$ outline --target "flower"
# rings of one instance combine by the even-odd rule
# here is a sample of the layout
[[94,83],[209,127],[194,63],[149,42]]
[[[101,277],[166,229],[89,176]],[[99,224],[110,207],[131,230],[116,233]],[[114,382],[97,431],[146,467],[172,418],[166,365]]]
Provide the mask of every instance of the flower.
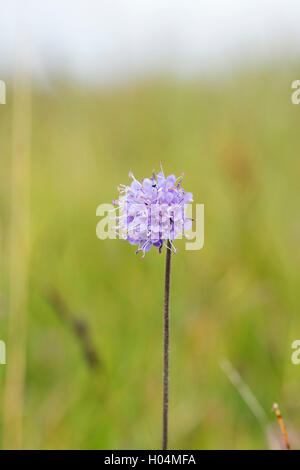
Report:
[[120,194],[119,199],[114,200],[115,210],[119,209],[120,215],[116,217],[118,224],[116,228],[119,237],[124,239],[133,245],[139,244],[136,254],[141,251],[144,257],[145,253],[150,250],[153,245],[160,252],[168,239],[172,248],[176,252],[177,251],[172,242],[176,237],[181,238],[185,231],[191,229],[192,219],[186,217],[186,205],[193,201],[193,195],[189,192],[186,193],[181,187],[183,173],[178,179],[173,175],[165,176],[161,166],[161,171],[156,176],[154,170],[151,178],[146,178],[139,182],[130,170],[129,177],[133,180],[130,186],[120,185],[118,188]]

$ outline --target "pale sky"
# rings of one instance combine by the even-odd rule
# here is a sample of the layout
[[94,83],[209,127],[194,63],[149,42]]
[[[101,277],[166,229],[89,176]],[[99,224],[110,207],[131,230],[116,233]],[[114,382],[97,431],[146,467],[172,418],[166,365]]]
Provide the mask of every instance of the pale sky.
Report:
[[191,75],[213,70],[223,70],[240,61],[262,62],[281,56],[297,57],[300,52],[300,0],[0,0],[0,74],[7,74],[21,55],[26,55],[35,76],[44,80],[55,71],[86,81],[107,82],[142,76],[162,70],[178,75]]

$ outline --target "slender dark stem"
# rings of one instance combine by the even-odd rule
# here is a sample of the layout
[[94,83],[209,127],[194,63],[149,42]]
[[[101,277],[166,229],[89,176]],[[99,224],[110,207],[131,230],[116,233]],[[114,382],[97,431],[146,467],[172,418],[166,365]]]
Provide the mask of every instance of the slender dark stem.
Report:
[[162,446],[163,450],[166,450],[168,445],[168,416],[169,382],[169,303],[170,281],[171,255],[171,245],[169,240],[168,240],[166,252],[165,280],[164,303],[164,352],[163,361],[164,365],[163,380],[163,433]]

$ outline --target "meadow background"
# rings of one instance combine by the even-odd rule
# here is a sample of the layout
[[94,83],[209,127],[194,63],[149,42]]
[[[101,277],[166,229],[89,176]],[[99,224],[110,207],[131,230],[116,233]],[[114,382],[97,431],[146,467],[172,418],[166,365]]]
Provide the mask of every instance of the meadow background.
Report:
[[[50,92],[33,83],[23,92],[32,103],[14,104],[14,88],[8,89],[7,104],[0,107],[0,336],[7,344],[7,365],[0,365],[0,447],[15,447],[14,432],[22,436],[22,447],[39,449],[157,449],[161,445],[163,281],[165,256],[151,250],[143,260],[134,254],[135,248],[118,240],[99,240],[96,236],[96,207],[117,197],[118,183],[127,184],[129,169],[139,178],[148,177],[162,163],[166,173],[185,174],[183,187],[194,194],[194,202],[205,203],[205,245],[202,251],[185,251],[183,241],[177,241],[178,253],[173,257],[171,292],[170,418],[169,432],[171,449],[260,449],[277,447],[278,426],[272,408],[274,400],[279,403],[294,448],[300,448],[300,367],[291,363],[291,342],[300,338],[299,178],[300,174],[299,141],[300,107],[291,103],[291,82],[296,79],[299,67],[280,60],[271,64],[238,68],[225,78],[182,80],[166,75],[113,86],[87,86],[60,78],[53,82]],[[251,389],[264,411],[257,418],[219,364],[226,357]],[[17,162],[24,141],[28,143],[27,162],[18,177],[12,170],[12,158]],[[7,407],[14,411],[14,392],[23,400],[22,419],[7,416]],[[22,231],[11,233],[15,223],[28,233],[28,254]],[[27,203],[12,195],[25,194],[29,193]],[[16,328],[10,321],[11,310],[15,311]],[[9,379],[10,366],[16,370]]]

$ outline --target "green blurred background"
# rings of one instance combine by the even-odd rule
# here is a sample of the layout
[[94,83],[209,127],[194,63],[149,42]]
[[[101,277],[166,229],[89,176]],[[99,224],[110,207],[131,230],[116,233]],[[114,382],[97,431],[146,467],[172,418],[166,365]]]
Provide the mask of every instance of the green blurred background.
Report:
[[292,342],[300,338],[299,179],[300,175],[299,142],[300,107],[291,103],[291,82],[299,77],[298,62],[282,59],[243,61],[228,73],[200,74],[180,78],[172,73],[151,73],[114,83],[72,79],[58,73],[48,87],[16,70],[14,83],[7,77],[7,104],[0,106],[0,340],[6,341],[7,365],[0,365],[0,448],[51,449],[160,449],[162,428],[162,376],[164,256],[151,249],[144,259],[134,254],[136,248],[117,240],[98,240],[96,234],[98,204],[111,202],[118,196],[117,185],[129,183],[129,169],[139,179],[150,176],[161,160],[166,174],[184,174],[183,187],[194,194],[194,202],[205,204],[205,245],[201,251],[186,251],[184,241],[177,241],[178,252],[172,259],[171,310],[170,405],[169,441],[170,449],[263,449],[283,446],[272,405],[278,401],[294,448],[300,448],[300,366],[291,364]]
[[[269,445],[265,433],[267,425],[275,420],[271,410],[273,401],[277,399],[290,426],[300,431],[299,383],[300,368],[291,364],[291,342],[300,337],[299,295],[299,108],[291,104],[289,84],[294,73],[275,69],[242,73],[222,84],[199,82],[185,84],[162,80],[108,91],[92,91],[58,83],[55,96],[33,91],[31,154],[30,221],[30,251],[28,291],[27,365],[24,396],[24,448],[158,448],[161,438],[162,376],[162,315],[164,256],[150,251],[143,260],[134,254],[134,247],[117,240],[96,239],[96,206],[116,197],[118,183],[127,183],[130,168],[138,178],[149,176],[162,160],[166,173],[185,174],[183,187],[193,192],[195,201],[205,204],[205,248],[200,251],[185,251],[183,241],[176,242],[180,251],[173,257],[171,306],[170,448],[265,448]],[[7,339],[9,283],[9,247],[12,111],[9,100],[1,109],[1,277],[0,338]],[[266,425],[258,421],[220,367],[220,359],[227,357],[252,390],[266,412]],[[100,363],[91,365],[83,354],[81,338],[61,316],[66,309],[89,328],[89,341]],[[1,402],[10,355],[7,343],[7,366],[0,366]]]

